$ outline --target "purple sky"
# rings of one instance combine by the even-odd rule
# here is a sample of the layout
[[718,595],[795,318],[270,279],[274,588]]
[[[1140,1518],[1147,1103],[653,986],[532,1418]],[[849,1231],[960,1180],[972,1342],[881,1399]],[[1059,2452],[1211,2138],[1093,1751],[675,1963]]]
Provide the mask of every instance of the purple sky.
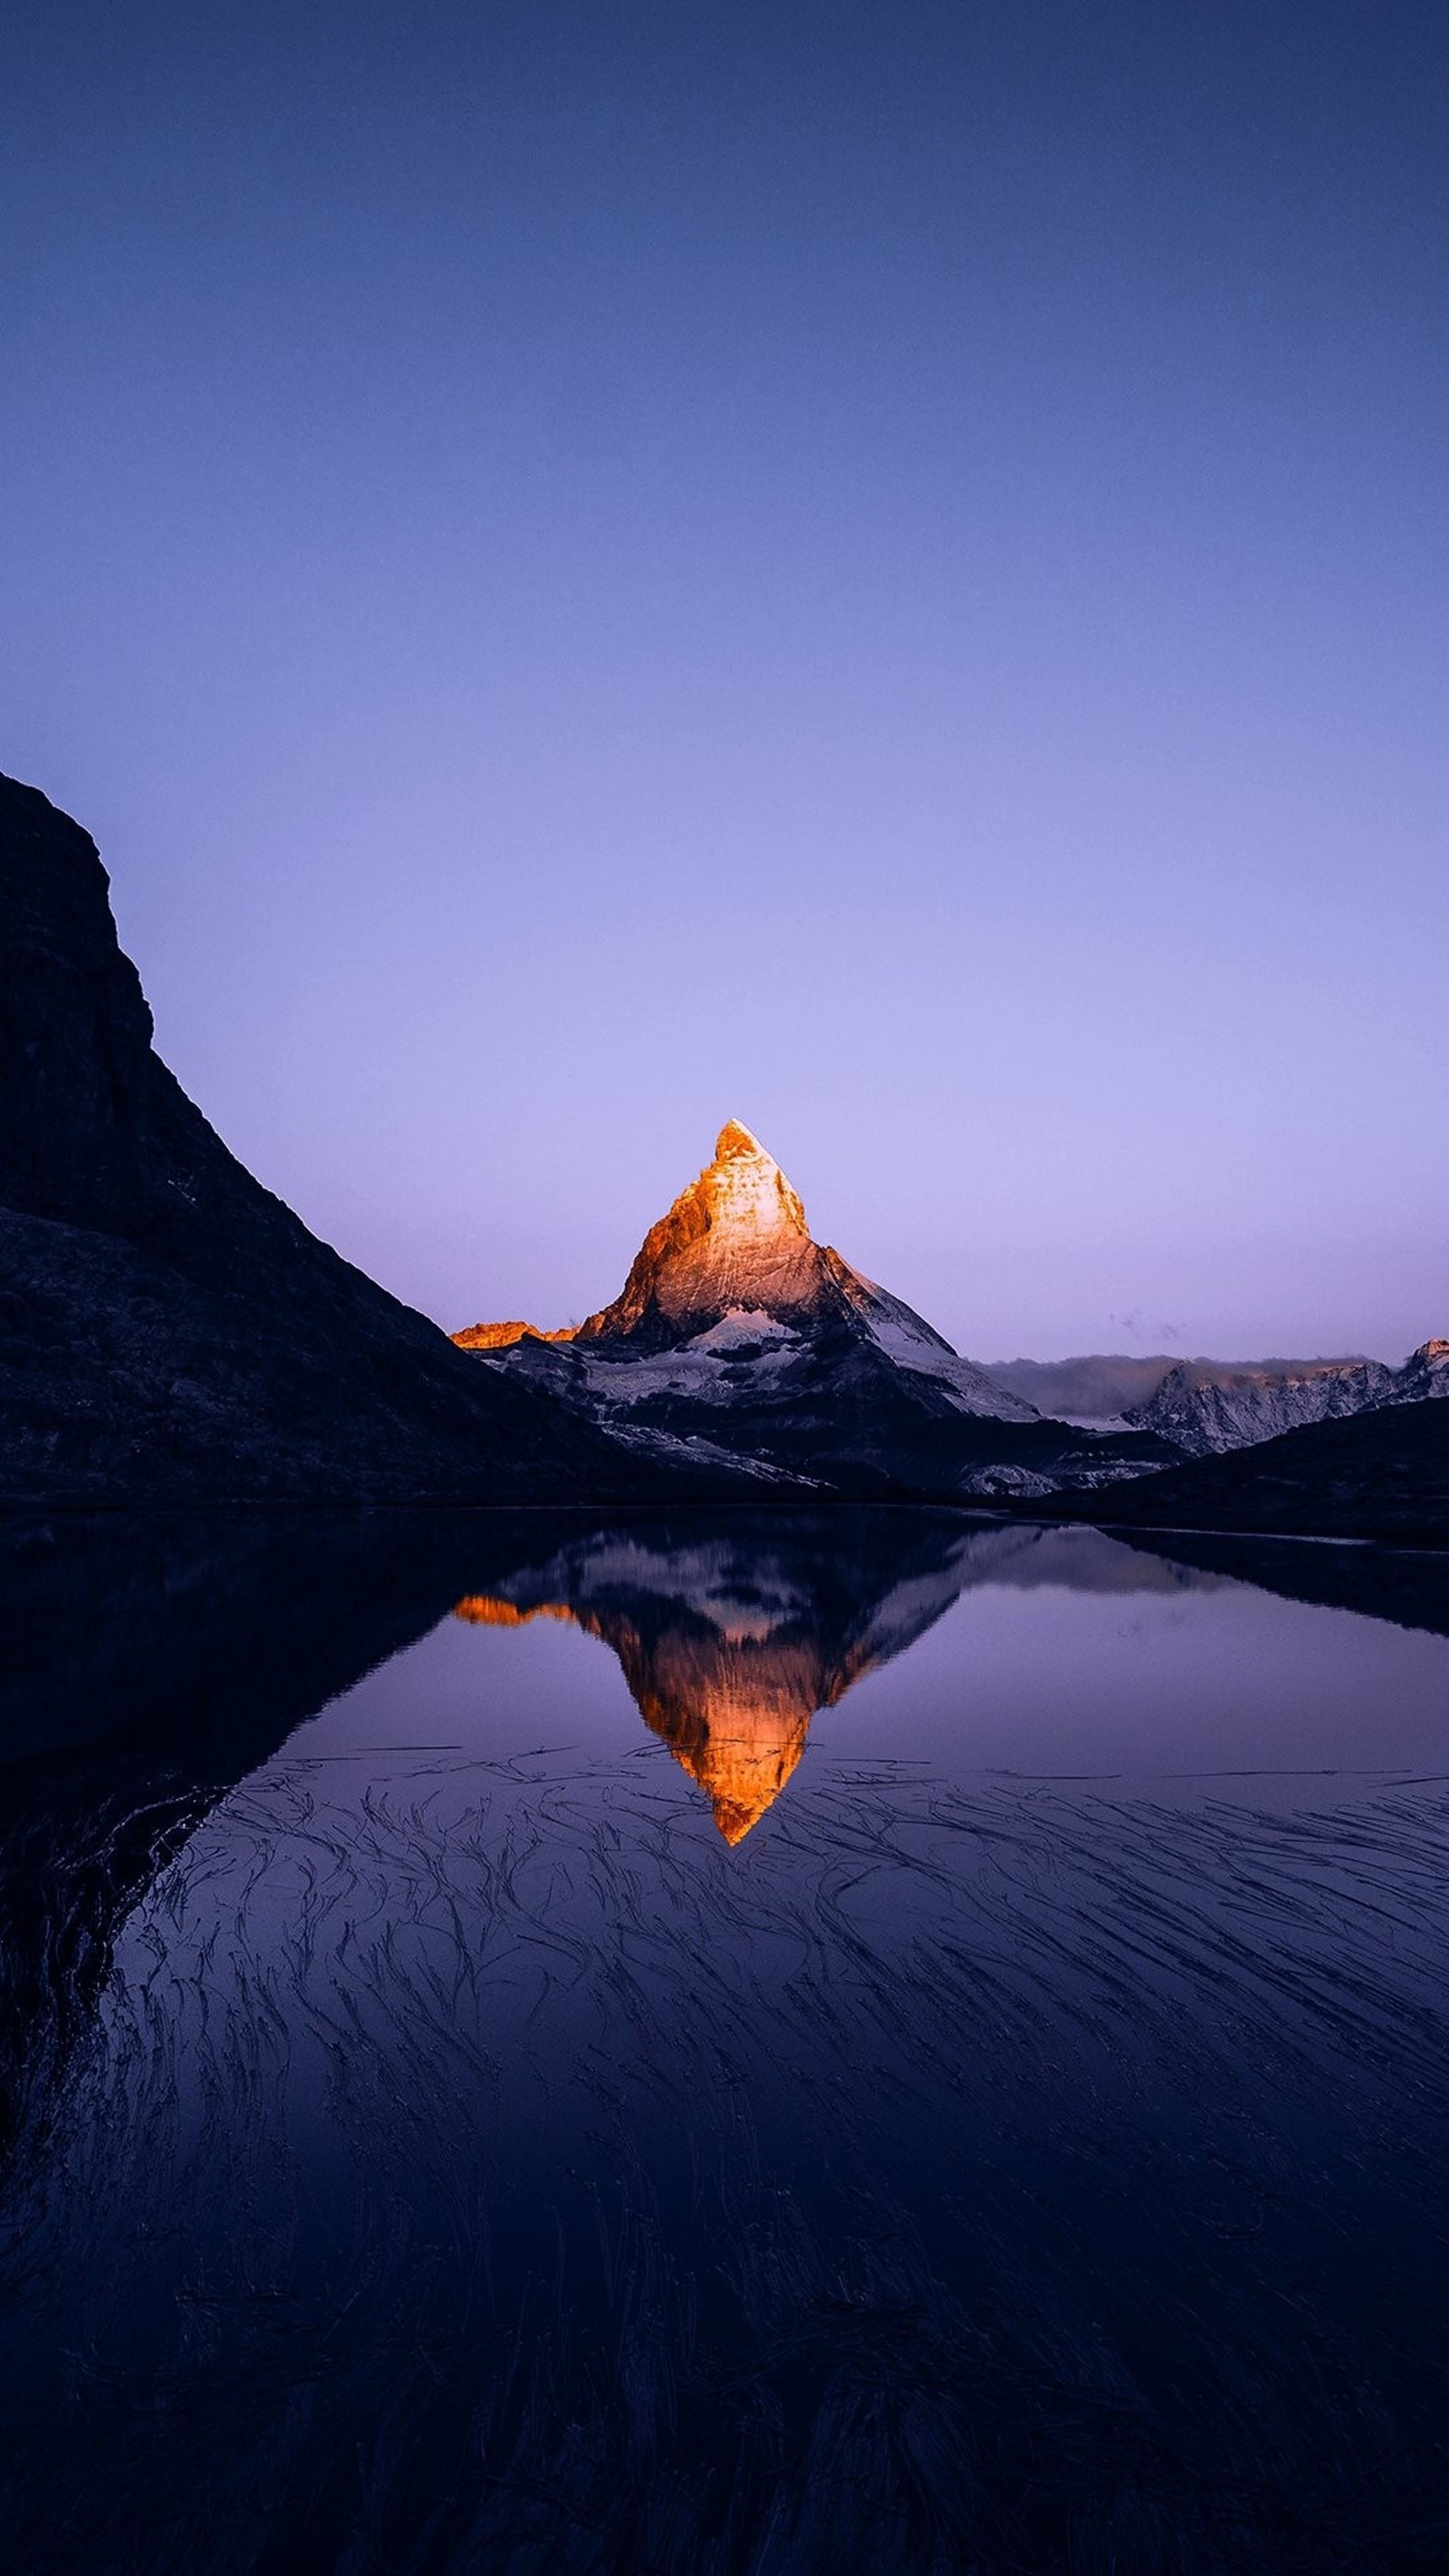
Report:
[[2,767],[38,783],[100,838],[168,1060],[249,1165],[346,1253],[441,1320],[577,1317],[615,1292],[640,1235],[738,1115],[781,1157],[818,1231],[978,1356],[1162,1346],[1227,1354],[1405,1349],[1448,1324],[1449,15],[1441,7],[810,0],[108,6],[18,0],[0,26]]

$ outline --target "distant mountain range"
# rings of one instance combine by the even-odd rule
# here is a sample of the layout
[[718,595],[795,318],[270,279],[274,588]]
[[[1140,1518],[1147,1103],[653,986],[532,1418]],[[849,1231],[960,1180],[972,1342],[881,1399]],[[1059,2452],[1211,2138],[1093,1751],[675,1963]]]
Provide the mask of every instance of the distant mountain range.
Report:
[[1429,1359],[1434,1345],[1427,1345],[1400,1371],[1368,1358],[1232,1365],[1201,1361],[1176,1363],[1150,1398],[1130,1409],[1129,1419],[1170,1439],[1190,1456],[1217,1454],[1277,1437],[1282,1432],[1420,1398],[1436,1385]]
[[1092,1354],[1049,1363],[1022,1359],[985,1364],[992,1380],[1041,1409],[1067,1419],[1101,1424],[1123,1422],[1159,1432],[1187,1456],[1213,1454],[1273,1437],[1286,1430],[1370,1409],[1449,1394],[1449,1342],[1432,1341],[1420,1347],[1400,1370],[1361,1355],[1303,1360],[1228,1361]]

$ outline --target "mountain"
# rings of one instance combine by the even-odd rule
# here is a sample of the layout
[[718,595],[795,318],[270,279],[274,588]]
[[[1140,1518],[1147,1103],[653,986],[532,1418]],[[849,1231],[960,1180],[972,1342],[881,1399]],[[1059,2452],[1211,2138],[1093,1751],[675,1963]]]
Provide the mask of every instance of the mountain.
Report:
[[[1390,1402],[1358,1414],[1307,1424],[1254,1446],[1203,1458],[1092,1498],[1089,1514],[1095,1522],[1147,1528],[1382,1539],[1406,1547],[1449,1547],[1449,1406],[1436,1401]],[[1079,1506],[1063,1495],[1049,1508],[1074,1512]]]
[[455,1337],[495,1374],[550,1390],[585,1418],[610,1429],[648,1429],[694,1440],[857,1494],[1032,1495],[1055,1489],[1056,1483],[1136,1474],[1181,1452],[1150,1430],[1096,1436],[1051,1421],[965,1358],[905,1303],[860,1275],[837,1252],[813,1241],[799,1196],[751,1131],[731,1120],[720,1133],[712,1160],[646,1236],[619,1297],[579,1326],[545,1333],[518,1323],[473,1325]]
[[1125,1419],[1174,1441],[1189,1456],[1209,1455],[1257,1443],[1306,1424],[1361,1412],[1391,1397],[1397,1374],[1381,1362],[1360,1357],[1300,1362],[1275,1360],[1241,1366],[1207,1361],[1180,1361],[1173,1366],[1149,1398],[1129,1408]]
[[1127,1409],[1126,1421],[1161,1434],[1190,1456],[1205,1456],[1255,1444],[1310,1423],[1449,1396],[1449,1341],[1428,1341],[1399,1370],[1363,1357],[1306,1361],[1271,1360],[1246,1364],[1188,1361],[1175,1363],[1148,1399]]
[[263,1496],[409,1500],[624,1499],[760,1488],[735,1462],[684,1457],[665,1439],[611,1440],[543,1388],[481,1372],[435,1326],[388,1295],[316,1238],[233,1157],[152,1049],[152,1022],[135,969],[119,948],[101,860],[91,837],[32,788],[0,778],[0,1502],[175,1502]]
[[1120,1423],[1157,1433],[1182,1456],[1208,1456],[1277,1436],[1282,1431],[1375,1408],[1449,1394],[1449,1341],[1426,1342],[1400,1371],[1360,1355],[1332,1359],[1235,1361],[1085,1355],[1054,1362],[1019,1360],[986,1363],[989,1376],[1007,1390],[1068,1421],[1110,1426]]
[[527,1325],[475,1325],[454,1337],[463,1348],[497,1349],[526,1338],[591,1347],[610,1360],[688,1351],[707,1376],[747,1351],[755,1358],[779,1359],[789,1339],[808,1339],[837,1326],[933,1383],[962,1412],[1021,1422],[1035,1419],[1035,1408],[1000,1388],[901,1301],[874,1286],[831,1249],[814,1243],[801,1202],[778,1165],[743,1124],[730,1120],[718,1135],[714,1158],[647,1234],[618,1299],[577,1326],[544,1334]]
[[1393,1373],[1391,1387],[1378,1399],[1381,1404],[1396,1405],[1449,1398],[1449,1339],[1433,1338],[1418,1347],[1401,1370]]

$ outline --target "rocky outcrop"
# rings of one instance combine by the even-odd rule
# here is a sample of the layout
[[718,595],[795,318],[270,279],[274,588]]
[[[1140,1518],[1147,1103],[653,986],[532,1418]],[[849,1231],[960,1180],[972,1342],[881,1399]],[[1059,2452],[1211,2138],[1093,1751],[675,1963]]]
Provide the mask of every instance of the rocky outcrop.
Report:
[[707,1441],[724,1450],[855,1494],[1032,1495],[1052,1490],[1061,1478],[1108,1478],[1169,1461],[1181,1453],[1148,1429],[1097,1439],[1048,1421],[958,1353],[921,1316],[811,1237],[800,1199],[774,1160],[745,1127],[731,1120],[720,1133],[713,1159],[646,1236],[619,1297],[575,1329],[543,1334],[529,1326],[476,1324],[456,1337],[494,1371],[551,1390],[586,1419],[608,1427]]
[[1392,1384],[1378,1401],[1391,1405],[1449,1399],[1449,1339],[1431,1338],[1413,1352],[1403,1368],[1392,1374]]
[[1190,1456],[1212,1455],[1257,1443],[1306,1424],[1359,1413],[1388,1398],[1393,1388],[1396,1373],[1381,1362],[1361,1357],[1304,1361],[1274,1361],[1242,1366],[1196,1360],[1177,1362],[1149,1398],[1128,1410],[1127,1420],[1161,1434]]
[[1276,1360],[1239,1365],[1200,1360],[1175,1363],[1150,1397],[1128,1410],[1126,1420],[1172,1440],[1187,1456],[1208,1456],[1255,1444],[1314,1422],[1344,1418],[1362,1412],[1449,1396],[1449,1340],[1422,1344],[1401,1370],[1362,1356],[1301,1362]]
[[261,1496],[407,1500],[632,1499],[741,1485],[740,1469],[681,1460],[664,1440],[613,1441],[541,1388],[484,1374],[423,1317],[406,1308],[319,1241],[231,1155],[152,1049],[152,1020],[135,969],[119,948],[101,861],[90,836],[33,789],[0,779],[0,1501],[192,1501]]

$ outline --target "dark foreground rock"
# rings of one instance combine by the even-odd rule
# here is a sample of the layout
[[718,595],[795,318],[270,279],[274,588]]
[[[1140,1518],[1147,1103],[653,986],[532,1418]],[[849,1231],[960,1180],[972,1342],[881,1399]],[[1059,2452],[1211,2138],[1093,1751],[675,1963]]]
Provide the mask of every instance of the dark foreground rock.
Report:
[[1059,1496],[1050,1508],[1090,1518],[1102,1526],[1375,1538],[1406,1547],[1449,1548],[1449,1404],[1423,1401],[1311,1424],[1248,1449],[1200,1460],[1089,1498]]
[[135,969],[119,948],[103,869],[91,838],[35,790],[0,778],[0,1501],[100,1503],[237,1499],[632,1500],[749,1488],[749,1473],[595,1429],[541,1390],[480,1370],[425,1318],[402,1305],[323,1244],[229,1152],[153,1050],[151,1017]]

